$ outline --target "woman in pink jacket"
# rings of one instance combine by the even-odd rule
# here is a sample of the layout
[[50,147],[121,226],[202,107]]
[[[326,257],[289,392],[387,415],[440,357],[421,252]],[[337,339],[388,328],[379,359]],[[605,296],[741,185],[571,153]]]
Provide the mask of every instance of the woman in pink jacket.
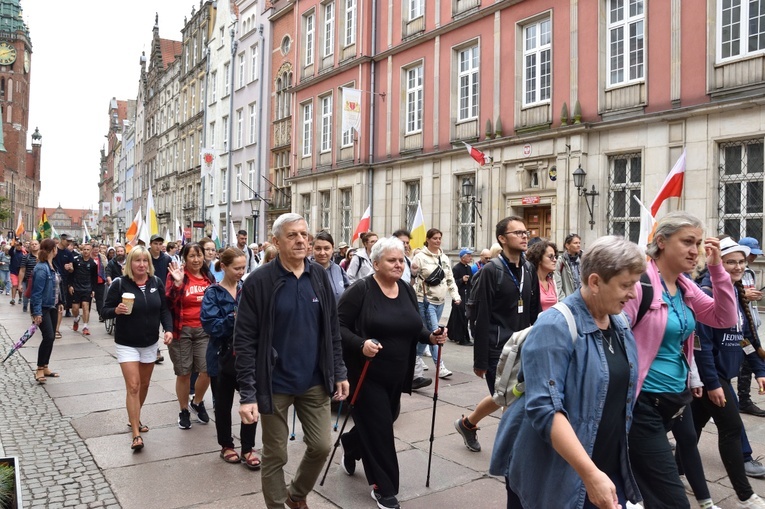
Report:
[[[693,399],[687,380],[693,360],[693,333],[697,321],[715,327],[728,327],[735,324],[737,317],[736,297],[730,278],[721,264],[720,241],[716,238],[704,238],[700,219],[681,211],[667,214],[659,222],[653,239],[645,253],[651,258],[646,271],[652,292],[650,304],[643,316],[638,317],[645,283],[636,283],[637,298],[626,303],[625,310],[631,319],[638,350],[638,395],[629,436],[630,459],[646,508],[689,508],[689,503],[667,437],[674,420]],[[689,279],[684,276],[695,268],[702,242],[714,288],[712,297],[708,296]]]

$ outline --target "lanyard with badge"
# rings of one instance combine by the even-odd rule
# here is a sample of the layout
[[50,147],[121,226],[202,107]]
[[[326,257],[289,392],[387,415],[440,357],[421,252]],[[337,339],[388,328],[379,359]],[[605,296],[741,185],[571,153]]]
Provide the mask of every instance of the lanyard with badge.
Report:
[[521,266],[521,277],[520,284],[517,278],[512,271],[509,265],[502,254],[500,254],[499,257],[507,269],[508,273],[518,289],[519,297],[517,305],[517,310],[518,314],[522,314],[524,309],[524,305],[522,292],[524,283],[525,272]]

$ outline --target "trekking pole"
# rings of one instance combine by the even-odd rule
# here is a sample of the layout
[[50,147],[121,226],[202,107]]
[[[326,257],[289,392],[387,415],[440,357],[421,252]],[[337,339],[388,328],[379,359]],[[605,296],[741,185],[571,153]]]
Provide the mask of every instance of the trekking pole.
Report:
[[289,439],[290,441],[294,441],[296,437],[295,431],[296,427],[296,408],[293,407],[293,415],[292,432],[290,435]]
[[343,401],[341,401],[338,407],[337,415],[335,425],[334,423],[333,431],[337,431],[338,430],[338,426],[339,420],[342,410],[343,405]]
[[[439,381],[440,377],[436,376],[433,398],[433,408],[431,428],[429,442],[430,440],[426,482],[426,488],[429,487],[432,455],[433,450],[434,432],[438,395]],[[436,369],[440,368],[442,358],[443,344],[440,344],[437,358]],[[436,332],[442,333],[443,329],[439,328]]]
[[[323,486],[330,466],[331,465],[337,449],[340,444],[342,435],[355,404],[359,394],[369,366],[371,358],[366,358],[357,384],[349,405],[348,412],[343,422],[339,433],[320,483],[320,486]],[[376,344],[379,344],[378,340],[372,339],[370,340]]]

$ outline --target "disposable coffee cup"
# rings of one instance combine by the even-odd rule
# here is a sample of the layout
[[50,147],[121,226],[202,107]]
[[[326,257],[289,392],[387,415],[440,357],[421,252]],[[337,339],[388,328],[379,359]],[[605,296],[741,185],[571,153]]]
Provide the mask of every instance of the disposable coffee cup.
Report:
[[127,292],[122,294],[122,302],[127,308],[127,313],[125,314],[131,314],[132,312],[133,306],[135,299],[135,295],[132,293]]

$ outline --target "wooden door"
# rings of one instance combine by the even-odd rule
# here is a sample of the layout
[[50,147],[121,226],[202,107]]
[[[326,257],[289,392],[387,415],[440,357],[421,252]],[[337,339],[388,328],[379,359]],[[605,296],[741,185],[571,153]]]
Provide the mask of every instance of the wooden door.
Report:
[[530,238],[539,237],[544,237],[549,239],[551,235],[551,206],[545,207],[536,207],[525,209],[524,218],[527,229],[531,232]]

